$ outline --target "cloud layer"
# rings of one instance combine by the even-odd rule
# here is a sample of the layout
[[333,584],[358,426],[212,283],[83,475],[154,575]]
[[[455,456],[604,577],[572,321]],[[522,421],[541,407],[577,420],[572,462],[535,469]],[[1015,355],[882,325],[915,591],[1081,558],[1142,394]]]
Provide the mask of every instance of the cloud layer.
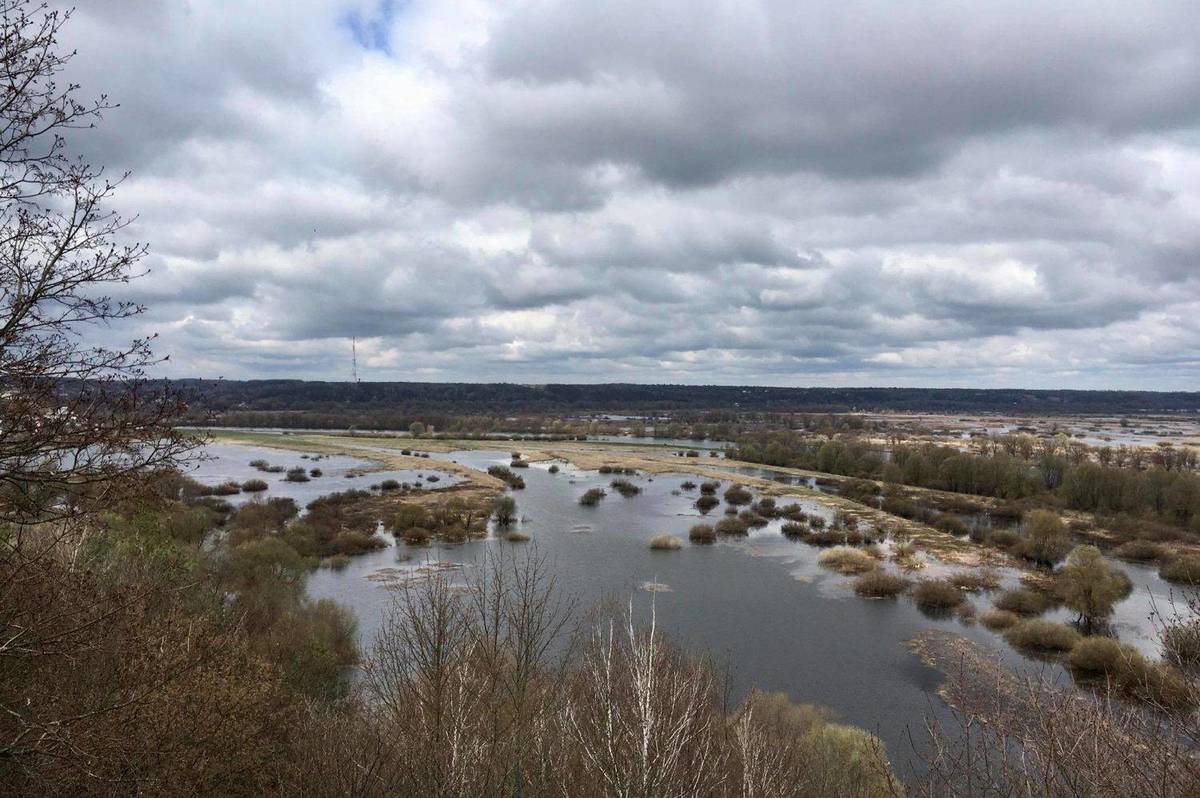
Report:
[[1191,2],[960,3],[541,0],[532,3],[269,0],[258,3],[112,0],[77,11],[65,43],[79,51],[70,77],[122,104],[76,143],[91,159],[134,174],[119,192],[120,209],[140,214],[134,232],[152,244],[151,276],[130,287],[152,309],[140,326],[103,334],[158,331],[169,375],[348,379],[350,337],[358,338],[360,372],[372,379],[1185,388],[1200,388],[1200,13]]

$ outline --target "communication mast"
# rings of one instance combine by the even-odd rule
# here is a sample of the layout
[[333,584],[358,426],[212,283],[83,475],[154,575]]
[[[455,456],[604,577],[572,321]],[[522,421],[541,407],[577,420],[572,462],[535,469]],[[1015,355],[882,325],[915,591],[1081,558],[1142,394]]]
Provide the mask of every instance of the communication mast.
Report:
[[352,365],[353,381],[357,384],[359,381],[357,366],[356,341],[356,337],[352,337]]

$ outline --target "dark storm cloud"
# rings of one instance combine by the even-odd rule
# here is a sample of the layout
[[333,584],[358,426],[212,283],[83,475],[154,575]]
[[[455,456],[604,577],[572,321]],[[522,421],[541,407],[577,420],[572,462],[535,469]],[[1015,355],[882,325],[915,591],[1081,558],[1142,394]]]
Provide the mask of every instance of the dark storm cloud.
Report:
[[668,380],[716,382],[1066,385],[1195,388],[1200,349],[1200,14],[1191,3],[711,2],[375,2],[371,0],[271,0],[249,7],[219,0],[145,4],[123,0],[81,8],[66,39],[79,52],[70,77],[122,104],[76,142],[91,158],[135,173],[119,192],[119,209],[140,214],[130,233],[152,243],[151,275],[130,290],[153,308],[141,326],[103,335],[158,330],[176,375],[347,377],[349,338],[358,338],[361,370],[377,379]]

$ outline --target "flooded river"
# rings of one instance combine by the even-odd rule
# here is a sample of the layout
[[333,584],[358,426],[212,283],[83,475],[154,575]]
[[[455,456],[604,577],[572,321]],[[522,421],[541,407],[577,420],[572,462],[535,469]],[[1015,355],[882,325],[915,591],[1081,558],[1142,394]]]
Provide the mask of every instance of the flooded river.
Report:
[[[586,608],[605,600],[633,602],[635,613],[645,620],[653,601],[659,627],[694,653],[709,654],[729,666],[735,700],[753,689],[786,692],[793,700],[830,707],[841,719],[879,734],[900,767],[912,756],[906,729],[919,730],[924,713],[945,711],[935,693],[940,677],[907,649],[909,640],[932,628],[950,629],[982,642],[995,644],[1004,663],[1023,667],[1031,664],[985,628],[926,617],[908,599],[872,601],[857,598],[849,588],[850,579],[818,567],[818,548],[787,540],[780,532],[781,518],[738,539],[723,539],[711,546],[686,545],[679,551],[651,551],[648,540],[663,531],[685,539],[692,524],[720,520],[722,506],[703,518],[693,504],[698,492],[682,490],[681,483],[701,479],[683,474],[629,477],[643,492],[628,499],[613,491],[595,507],[580,506],[578,499],[590,487],[608,487],[612,477],[559,462],[559,473],[549,473],[549,463],[537,463],[522,471],[527,487],[512,493],[519,506],[520,527],[547,557],[560,586]],[[307,590],[313,598],[333,598],[356,611],[364,645],[368,645],[396,594],[379,578],[437,563],[461,563],[463,575],[492,547],[529,546],[492,537],[463,544],[411,547],[387,537],[392,546],[354,559],[342,570],[319,569],[310,576]],[[271,483],[270,495],[290,495],[302,504],[324,493],[372,484],[386,478],[412,482],[436,469],[439,458],[482,470],[511,460],[507,451],[460,451],[431,456],[429,471],[377,472],[346,480],[372,464],[352,457],[325,457],[316,463],[328,475],[308,483]],[[1119,608],[1116,620],[1121,636],[1152,654],[1154,647],[1147,618],[1152,600],[1163,603],[1169,591],[1151,569],[1124,565],[1138,587]],[[259,475],[247,462],[258,457],[285,466],[313,464],[295,452],[235,445],[210,446],[214,459],[202,465],[195,476],[210,483]],[[832,518],[830,510],[812,499],[798,499],[807,512]],[[991,606],[989,597],[975,596],[980,612]],[[439,485],[452,484],[454,477],[441,471]],[[1016,571],[1005,574],[1005,582],[1016,583]]]

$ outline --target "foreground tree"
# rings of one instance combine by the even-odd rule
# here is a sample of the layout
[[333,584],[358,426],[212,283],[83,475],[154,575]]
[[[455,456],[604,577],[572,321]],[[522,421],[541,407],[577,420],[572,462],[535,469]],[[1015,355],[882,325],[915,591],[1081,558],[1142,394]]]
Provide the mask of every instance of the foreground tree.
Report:
[[104,97],[88,104],[76,99],[78,86],[57,81],[71,54],[59,53],[57,37],[69,16],[23,0],[0,0],[4,20],[0,24],[0,420],[0,522],[20,527],[74,514],[121,494],[135,474],[146,467],[172,463],[189,444],[173,432],[169,423],[181,409],[180,403],[144,382],[144,370],[156,360],[145,337],[120,348],[104,348],[84,339],[85,331],[139,315],[142,306],[113,299],[106,292],[140,274],[146,246],[122,241],[129,221],[107,207],[120,179],[110,180],[103,171],[68,153],[68,138],[94,125],[109,105]]
[[[170,429],[182,405],[163,390],[147,386],[143,371],[156,361],[146,338],[115,349],[99,346],[85,337],[90,330],[141,314],[141,306],[113,299],[105,292],[140,274],[146,246],[123,242],[127,220],[106,207],[119,181],[69,153],[69,138],[94,125],[109,105],[104,97],[89,103],[76,99],[78,86],[58,82],[70,55],[59,52],[58,34],[70,16],[24,0],[0,0],[0,463],[0,764],[21,770],[70,761],[99,774],[98,749],[114,746],[111,737],[91,735],[111,717],[138,724],[137,709],[199,661],[187,655],[168,673],[152,663],[140,677],[130,674],[127,693],[114,672],[110,684],[97,683],[87,668],[106,674],[105,662],[135,663],[149,650],[139,631],[112,630],[145,606],[147,619],[159,612],[147,592],[93,585],[79,563],[91,530],[90,516],[130,497],[151,469],[175,463],[193,444]],[[171,627],[160,640],[187,640],[187,629]]]

